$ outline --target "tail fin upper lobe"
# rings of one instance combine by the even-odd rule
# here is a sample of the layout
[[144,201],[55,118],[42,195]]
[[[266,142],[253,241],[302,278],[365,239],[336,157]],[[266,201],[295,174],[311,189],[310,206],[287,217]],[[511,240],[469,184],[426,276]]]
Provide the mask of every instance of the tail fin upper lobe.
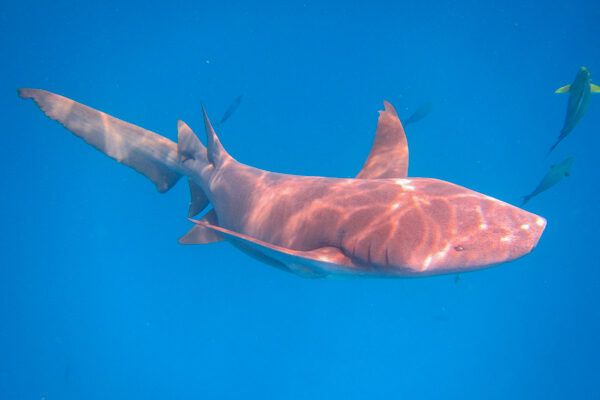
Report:
[[19,89],[18,93],[23,98],[32,98],[48,117],[57,121],[74,134],[113,159],[134,169],[148,178],[155,184],[159,192],[167,192],[178,180],[182,174],[177,170],[178,160],[177,145],[170,140],[155,133],[113,117],[109,115],[59,95],[41,89]]
[[[189,213],[190,218],[199,213],[209,205],[209,199],[201,186],[192,179],[203,180],[201,171],[212,170],[221,166],[231,158],[222,146],[203,108],[208,147],[204,146],[190,128],[182,121],[178,121],[178,144],[162,136],[99,111],[59,95],[41,89],[19,89],[18,94],[23,98],[32,98],[48,117],[57,121],[74,134],[105,154],[121,163],[134,169],[151,180],[160,192],[167,192],[184,174],[190,176],[189,182],[191,199]],[[187,244],[208,243],[223,240],[222,236],[202,227],[195,227],[181,241]],[[214,209],[205,216],[214,225],[218,224]]]

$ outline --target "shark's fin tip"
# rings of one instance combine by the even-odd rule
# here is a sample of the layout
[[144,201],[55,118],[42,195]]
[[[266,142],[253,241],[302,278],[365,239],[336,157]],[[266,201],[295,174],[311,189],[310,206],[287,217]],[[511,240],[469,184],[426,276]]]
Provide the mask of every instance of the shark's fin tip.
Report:
[[188,179],[189,186],[190,192],[190,204],[188,213],[188,217],[192,217],[203,211],[207,207],[209,203],[209,199],[208,198],[200,186],[190,179]]
[[206,226],[218,226],[218,219],[213,208],[199,221],[191,218],[187,218],[191,221],[195,223],[194,227],[189,230],[185,235],[178,239],[178,243],[186,245],[193,244],[206,244],[219,242],[225,240],[224,236],[217,231]]

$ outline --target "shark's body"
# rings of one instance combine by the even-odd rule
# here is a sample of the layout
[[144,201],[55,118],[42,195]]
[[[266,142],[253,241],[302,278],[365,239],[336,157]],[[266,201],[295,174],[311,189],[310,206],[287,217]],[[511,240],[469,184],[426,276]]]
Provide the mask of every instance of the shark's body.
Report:
[[527,203],[531,198],[537,195],[555,185],[566,176],[567,178],[570,174],[570,169],[573,163],[574,159],[573,157],[568,157],[568,158],[555,165],[551,166],[548,172],[532,193],[524,197],[523,205]]
[[403,128],[394,109],[387,102],[380,116],[373,147],[365,164],[356,179],[344,179],[287,175],[257,169],[237,162],[224,150],[206,115],[207,147],[202,144],[187,125],[179,121],[178,145],[154,133],[122,121],[58,95],[35,89],[24,89],[19,92],[22,97],[33,98],[46,114],[103,152],[150,178],[161,192],[168,190],[183,175],[189,176],[192,199],[189,216],[200,212],[210,203],[214,207],[180,241],[185,244],[209,243],[226,239],[248,254],[278,268],[307,277],[357,276],[394,277],[424,276],[478,269],[513,260],[530,252],[537,243],[547,222],[540,217],[495,199],[447,182],[426,178],[407,178],[408,150]]
[[570,134],[582,118],[586,111],[589,105],[591,94],[600,92],[600,87],[591,83],[591,74],[585,67],[581,67],[572,84],[564,86],[555,91],[558,93],[569,93],[569,98],[566,115],[563,127],[558,138],[549,151],[549,153],[553,151],[560,142]]

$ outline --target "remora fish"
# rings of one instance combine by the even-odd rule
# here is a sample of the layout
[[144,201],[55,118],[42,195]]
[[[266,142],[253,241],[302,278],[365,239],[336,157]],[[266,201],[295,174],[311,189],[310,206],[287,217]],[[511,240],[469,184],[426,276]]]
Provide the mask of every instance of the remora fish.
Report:
[[569,157],[558,164],[550,166],[550,171],[546,174],[540,183],[532,193],[524,197],[523,205],[525,205],[531,198],[555,185],[556,184],[565,177],[568,177],[570,174],[570,169],[573,163],[574,159],[573,157]]
[[179,242],[186,244],[212,243],[226,239],[246,253],[268,264],[304,277],[416,277],[480,269],[516,259],[530,252],[536,245],[546,225],[545,219],[493,198],[444,181],[426,178],[407,178],[408,148],[403,128],[393,107],[384,101],[385,111],[381,111],[372,150],[356,179],[345,179],[289,175],[265,171],[239,163],[226,152],[204,111],[207,144],[206,148],[185,123],[178,121],[178,144],[159,135],[53,93],[35,89],[23,89],[18,92],[24,98],[32,98],[47,115],[102,152],[148,177],[162,193],[167,191],[184,175],[189,178],[192,197],[189,215],[194,215],[211,203],[213,207]]
[[592,93],[600,93],[600,87],[591,83],[591,75],[586,67],[581,67],[572,84],[561,87],[555,93],[570,93],[566,116],[563,128],[561,130],[559,137],[547,154],[552,152],[557,145],[572,131],[583,116],[587,110]]
[[420,106],[408,119],[404,121],[403,125],[405,126],[411,123],[413,123],[419,121],[427,116],[430,112],[432,108],[432,104],[428,102]]

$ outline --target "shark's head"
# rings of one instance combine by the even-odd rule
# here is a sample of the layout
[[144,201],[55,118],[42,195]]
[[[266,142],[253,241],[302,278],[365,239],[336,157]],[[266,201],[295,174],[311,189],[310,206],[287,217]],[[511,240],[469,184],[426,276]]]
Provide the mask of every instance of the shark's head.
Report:
[[546,225],[545,219],[514,206],[456,185],[441,181],[428,179],[414,184],[416,190],[410,201],[417,206],[403,211],[396,222],[396,228],[387,248],[387,258],[390,266],[399,266],[407,275],[431,275],[473,270],[479,269],[514,260],[528,254],[537,244]]

